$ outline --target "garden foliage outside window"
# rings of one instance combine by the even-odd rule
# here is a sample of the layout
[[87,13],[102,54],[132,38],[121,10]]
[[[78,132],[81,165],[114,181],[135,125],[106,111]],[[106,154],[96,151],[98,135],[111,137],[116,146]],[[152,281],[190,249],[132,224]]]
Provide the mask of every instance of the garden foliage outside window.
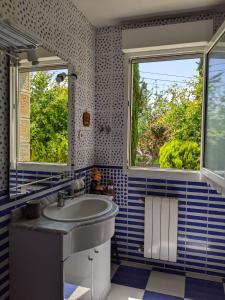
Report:
[[68,160],[68,79],[58,85],[55,79],[58,73],[68,73],[68,69],[53,69],[19,72],[19,94],[18,117],[18,150],[19,162],[59,163],[67,164]]
[[179,57],[162,60],[154,61],[137,60],[132,62],[132,81],[131,129],[130,152],[130,166],[141,167],[146,167],[170,169],[200,170],[201,130],[202,108],[203,74],[203,61],[202,57],[197,55],[192,57]]

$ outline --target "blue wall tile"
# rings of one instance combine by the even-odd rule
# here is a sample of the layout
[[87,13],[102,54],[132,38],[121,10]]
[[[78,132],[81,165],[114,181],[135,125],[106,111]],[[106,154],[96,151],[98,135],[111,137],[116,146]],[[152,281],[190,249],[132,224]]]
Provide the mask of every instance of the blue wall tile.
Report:
[[[114,180],[123,180],[122,185],[122,191],[126,196],[125,200],[117,202],[120,207],[120,212],[118,216],[117,227],[120,223],[119,230],[116,234],[118,239],[122,239],[125,234],[128,238],[126,244],[120,247],[120,251],[121,259],[156,266],[164,270],[179,270],[203,273],[207,274],[210,272],[221,276],[225,276],[225,263],[224,259],[225,243],[224,235],[225,225],[225,198],[218,194],[213,196],[212,190],[206,182],[202,182],[170,180],[154,179],[148,178],[126,177],[121,169],[119,179],[114,176]],[[143,246],[144,238],[144,198],[151,195],[162,196],[170,196],[179,198],[178,213],[178,247],[177,262],[172,264],[157,260],[150,260],[144,257],[143,253],[139,251],[140,246]],[[106,175],[112,177],[114,170],[112,169]],[[123,251],[126,246],[129,251]],[[105,167],[105,170],[109,171],[109,167]],[[121,222],[121,218],[127,219]],[[104,168],[102,165],[103,171],[104,175]],[[115,186],[119,183],[115,182]]]

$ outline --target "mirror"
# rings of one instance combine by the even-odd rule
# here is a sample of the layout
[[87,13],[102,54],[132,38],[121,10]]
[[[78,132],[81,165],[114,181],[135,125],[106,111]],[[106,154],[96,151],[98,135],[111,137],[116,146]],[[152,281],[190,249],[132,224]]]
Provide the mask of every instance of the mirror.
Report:
[[65,179],[70,170],[70,163],[68,147],[68,130],[69,126],[68,99],[68,93],[69,77],[76,74],[69,75],[68,64],[63,60],[47,51],[43,48],[39,48],[16,52],[17,58],[11,60],[10,73],[10,193],[11,197],[23,196],[52,186]]
[[225,126],[224,128],[225,120],[225,35],[224,33],[211,50],[209,51],[207,59],[207,81],[206,88],[207,92],[206,107],[206,128],[205,141],[204,164],[205,168],[211,171],[219,177],[224,178],[225,170]]

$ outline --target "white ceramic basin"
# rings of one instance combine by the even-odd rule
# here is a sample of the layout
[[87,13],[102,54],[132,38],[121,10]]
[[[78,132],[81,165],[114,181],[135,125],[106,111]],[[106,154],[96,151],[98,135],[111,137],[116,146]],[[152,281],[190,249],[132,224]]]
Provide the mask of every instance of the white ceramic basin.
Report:
[[64,222],[82,222],[98,218],[108,213],[112,208],[112,201],[105,199],[95,198],[87,196],[83,198],[76,198],[69,200],[65,200],[65,206],[61,208],[57,207],[57,203],[47,206],[43,211],[43,215],[48,218],[52,220]]
[[[65,206],[61,208],[57,207],[57,203],[54,203],[44,208],[43,215],[47,218],[54,221],[67,223],[66,225],[62,223],[62,227],[66,230],[72,226],[75,226],[68,233],[63,235],[63,254],[66,259],[70,254],[93,248],[106,242],[113,236],[115,229],[115,217],[118,212],[118,206],[112,201],[112,197],[108,196],[88,194],[85,195],[65,201]],[[68,222],[76,222],[78,223],[68,224]]]

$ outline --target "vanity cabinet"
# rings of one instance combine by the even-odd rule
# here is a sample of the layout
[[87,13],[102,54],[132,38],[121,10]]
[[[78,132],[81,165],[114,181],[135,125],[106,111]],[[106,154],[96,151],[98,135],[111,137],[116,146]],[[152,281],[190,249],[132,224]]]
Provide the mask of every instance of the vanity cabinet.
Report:
[[88,300],[104,300],[109,292],[110,286],[110,239],[101,244],[87,250],[76,252],[69,252],[71,241],[71,236],[67,234],[60,234],[55,232],[39,231],[21,227],[11,226],[10,231],[10,300],[16,300],[20,299],[27,300],[64,300],[64,282],[69,283],[90,289],[82,297],[73,299]]
[[86,300],[104,300],[106,297],[110,289],[110,240],[105,243],[97,247],[87,250],[75,253],[68,257],[64,262],[64,280],[69,283],[73,283],[82,287],[86,287],[90,289],[86,294],[79,299]]
[[111,254],[111,245],[110,241],[109,241],[104,244],[94,249],[93,271],[93,278],[94,282],[93,287],[93,299],[96,300],[101,300],[105,299],[109,291],[111,286],[110,281],[111,283],[110,272],[110,260],[109,258]]
[[89,249],[81,252],[76,253],[68,257],[64,262],[63,268],[64,274],[64,282],[71,283],[76,283],[76,285],[89,288],[89,291],[80,299],[85,300],[91,300],[92,290],[93,279],[92,278],[93,261],[91,261],[92,257],[93,249]]
[[93,277],[94,281],[93,290],[93,299],[100,300],[101,300],[105,299],[109,291],[111,286],[110,269],[110,259],[107,258],[110,257],[111,250],[110,252],[111,246],[110,240],[104,244],[94,249],[93,271]]

